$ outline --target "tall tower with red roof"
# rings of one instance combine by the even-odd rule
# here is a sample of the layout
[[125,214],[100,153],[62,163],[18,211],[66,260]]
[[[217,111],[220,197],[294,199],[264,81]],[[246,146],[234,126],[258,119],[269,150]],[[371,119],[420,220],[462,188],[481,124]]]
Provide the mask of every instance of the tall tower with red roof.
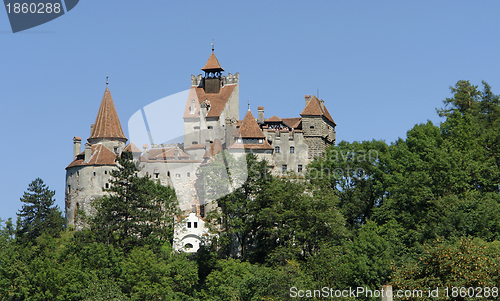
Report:
[[191,75],[191,87],[186,104],[184,114],[184,146],[186,151],[200,149],[208,147],[217,140],[227,147],[226,138],[226,120],[231,120],[234,125],[239,118],[239,73],[223,75],[224,70],[221,66],[212,47],[212,51],[205,65],[200,69],[205,73],[197,76]]
[[[66,214],[67,225],[80,229],[83,227],[83,222],[78,219],[77,210],[82,210],[87,214],[91,214],[93,210],[91,205],[94,199],[104,196],[103,188],[109,188],[110,171],[116,167],[116,156],[120,154],[124,150],[127,139],[124,134],[122,128],[109,88],[106,87],[98,112],[95,123],[91,125],[91,133],[84,147],[84,151],[81,151],[81,138],[77,137],[73,138],[74,146],[73,160],[66,168],[65,214]],[[130,149],[138,149],[135,145],[129,144]]]

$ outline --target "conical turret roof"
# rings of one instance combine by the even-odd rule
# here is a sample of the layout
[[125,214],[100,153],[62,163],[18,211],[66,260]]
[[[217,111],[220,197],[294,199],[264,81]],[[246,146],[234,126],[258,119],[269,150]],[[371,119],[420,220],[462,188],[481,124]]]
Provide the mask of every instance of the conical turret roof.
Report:
[[88,139],[106,138],[110,138],[121,139],[127,140],[123,132],[119,118],[111,95],[110,91],[108,87],[106,87],[97,116],[95,122],[92,133]]

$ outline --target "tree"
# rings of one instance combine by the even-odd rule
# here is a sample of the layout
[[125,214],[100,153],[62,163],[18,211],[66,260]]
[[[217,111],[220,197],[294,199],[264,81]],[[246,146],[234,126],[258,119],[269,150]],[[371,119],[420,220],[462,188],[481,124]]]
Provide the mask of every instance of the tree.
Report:
[[338,197],[338,202],[337,207],[346,220],[348,229],[352,230],[359,229],[371,216],[374,209],[380,206],[383,202],[386,190],[386,184],[383,180],[388,149],[388,145],[383,141],[370,141],[356,142],[350,143],[342,140],[338,145],[329,147],[322,158],[318,156],[307,168],[310,181],[324,192],[334,195]]
[[[454,242],[445,242],[438,240],[434,241],[432,245],[425,245],[424,250],[416,262],[410,262],[398,267],[394,267],[393,282],[394,290],[400,289],[421,290],[425,292],[421,298],[406,298],[406,300],[471,300],[468,295],[473,297],[480,292],[482,297],[488,299],[497,297],[500,271],[500,263],[496,252],[489,252],[489,247],[494,249],[495,245],[486,243],[482,240],[463,237]],[[439,297],[431,297],[426,293],[429,288],[434,289],[439,288]],[[492,294],[492,288],[496,286],[496,296]],[[445,288],[449,288],[447,297]],[[467,290],[474,287],[473,292]],[[486,290],[489,290],[489,297],[487,294]],[[459,290],[465,287],[465,291]],[[452,288],[457,288],[456,292]],[[480,291],[475,288],[480,288]]]
[[20,199],[24,204],[17,214],[18,218],[18,222],[16,232],[16,237],[19,241],[26,242],[35,242],[35,239],[45,233],[53,237],[58,237],[64,225],[64,219],[61,212],[57,206],[54,206],[55,199],[53,199],[55,192],[49,189],[40,178],[38,178],[31,182],[28,188],[28,192],[24,192],[24,196]]
[[[253,231],[255,224],[255,216],[256,210],[263,209],[257,206],[256,199],[258,195],[263,193],[264,184],[271,179],[266,161],[258,161],[256,156],[252,154],[247,154],[246,160],[248,175],[246,181],[239,187],[235,189],[229,194],[217,199],[220,210],[214,210],[207,215],[208,220],[212,225],[214,230],[220,231],[219,236],[214,243],[220,248],[220,252],[225,256],[230,256],[247,258],[247,248],[253,245],[254,236]],[[215,171],[220,170],[219,164],[214,166]],[[211,168],[203,170],[206,173],[210,173]],[[219,185],[215,182],[215,186]]]
[[139,177],[134,174],[137,170],[127,151],[118,161],[118,169],[111,171],[110,188],[104,190],[110,193],[95,201],[94,205],[96,209],[95,215],[91,217],[90,224],[92,231],[97,237],[98,241],[122,247],[126,253],[134,247],[148,244],[159,247],[166,242],[172,242],[175,217],[179,215],[178,204],[174,189],[162,185],[158,182],[151,181],[149,177]]

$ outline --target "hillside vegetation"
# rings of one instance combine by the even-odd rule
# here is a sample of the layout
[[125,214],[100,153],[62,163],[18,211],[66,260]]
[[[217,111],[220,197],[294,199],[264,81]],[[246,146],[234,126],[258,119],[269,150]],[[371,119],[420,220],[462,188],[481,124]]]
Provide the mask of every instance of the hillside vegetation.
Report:
[[[134,176],[134,166],[126,156],[119,159],[120,170],[114,171],[110,189],[113,194],[96,202],[96,215],[91,217],[79,216],[88,222],[89,229],[78,232],[63,228],[63,218],[59,208],[54,207],[53,192],[39,179],[32,182],[21,200],[24,204],[16,222],[4,220],[0,229],[0,300],[289,300],[293,291],[321,290],[327,288],[338,290],[361,287],[376,290],[389,283],[395,289],[424,290],[440,288],[439,297],[422,296],[405,298],[409,300],[470,300],[471,294],[451,296],[453,288],[480,288],[485,297],[487,289],[492,299],[500,278],[500,99],[484,81],[481,90],[467,81],[460,81],[451,89],[452,95],[437,112],[444,120],[439,126],[430,122],[416,125],[407,132],[407,137],[388,144],[384,141],[341,142],[327,149],[326,153],[308,166],[306,176],[272,177],[265,162],[259,162],[254,155],[247,155],[248,177],[242,186],[218,201],[220,210],[209,212],[207,222],[216,236],[194,255],[172,252],[173,216],[178,214],[174,191],[149,179]],[[363,300],[365,296],[341,298]],[[444,295],[444,288],[449,288],[449,296]]]

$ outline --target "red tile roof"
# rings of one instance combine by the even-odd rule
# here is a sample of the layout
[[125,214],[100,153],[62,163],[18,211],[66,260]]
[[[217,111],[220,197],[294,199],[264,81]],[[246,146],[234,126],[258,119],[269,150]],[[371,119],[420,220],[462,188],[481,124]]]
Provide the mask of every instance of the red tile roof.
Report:
[[221,141],[217,138],[216,138],[212,144],[210,145],[211,149],[211,152],[213,156],[217,155],[219,152],[223,150]]
[[320,100],[315,96],[312,96],[308,103],[303,110],[300,115],[303,116],[323,116],[330,121],[335,125],[336,125],[328,111],[326,107],[327,106],[324,106],[324,110],[321,106]]
[[[221,88],[219,93],[205,93],[204,87],[192,87],[190,90],[184,113],[184,118],[199,118],[200,114],[200,104],[207,99],[210,103],[210,108],[207,113],[207,117],[219,117],[226,105],[234,90],[237,85],[226,85]],[[191,99],[195,99],[195,109],[192,115],[190,109],[191,107]]]
[[79,154],[73,162],[66,167],[66,169],[72,167],[76,166],[97,165],[116,165],[115,161],[116,159],[116,154],[111,151],[102,144],[91,145],[91,156],[89,162],[84,162],[84,157],[85,151]]
[[294,129],[298,127],[302,118],[300,117],[297,117],[293,118],[283,118],[282,120],[285,124]]
[[251,111],[247,111],[247,112],[239,129],[239,134],[235,135],[244,138],[265,138],[265,136],[260,128]]
[[151,160],[164,160],[168,158],[175,158],[175,151],[178,150],[178,158],[189,158],[189,155],[188,155],[181,149],[177,147],[172,147],[170,148],[157,148],[149,150],[149,155],[148,159]]
[[125,152],[128,151],[134,153],[142,153],[142,149],[141,151],[133,142],[130,142],[125,148],[123,151]]
[[119,118],[111,95],[110,91],[108,87],[106,87],[94,126],[92,133],[88,139],[103,138],[117,138],[127,140],[123,132]]
[[214,70],[219,71],[224,71],[220,65],[214,53],[215,52],[212,52],[204,67],[200,70],[206,71],[210,71]]
[[278,117],[276,115],[272,116],[272,117],[265,120],[267,122],[278,122],[282,121],[282,119]]

